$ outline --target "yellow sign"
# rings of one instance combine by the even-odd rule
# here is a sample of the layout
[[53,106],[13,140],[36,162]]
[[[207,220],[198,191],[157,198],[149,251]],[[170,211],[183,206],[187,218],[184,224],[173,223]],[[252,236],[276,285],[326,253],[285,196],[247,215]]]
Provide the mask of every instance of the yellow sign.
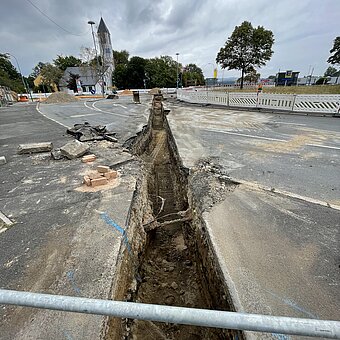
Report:
[[218,78],[217,77],[217,68],[215,68],[214,71],[214,79]]

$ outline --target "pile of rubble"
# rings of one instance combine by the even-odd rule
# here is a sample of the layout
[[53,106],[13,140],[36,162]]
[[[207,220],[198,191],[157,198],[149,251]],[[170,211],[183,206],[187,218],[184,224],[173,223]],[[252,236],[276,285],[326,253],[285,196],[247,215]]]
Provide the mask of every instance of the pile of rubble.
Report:
[[108,184],[110,180],[115,179],[118,177],[118,172],[114,170],[111,170],[109,166],[105,166],[101,165],[97,167],[97,171],[84,176],[83,183],[87,185],[88,186],[96,187],[97,186]]
[[107,140],[111,142],[117,142],[117,140],[114,136],[116,135],[116,133],[108,131],[105,126],[99,125],[95,126],[91,126],[88,122],[84,122],[83,124],[74,124],[74,128],[67,129],[67,133],[73,136],[78,140],[82,142],[92,141],[99,140]]

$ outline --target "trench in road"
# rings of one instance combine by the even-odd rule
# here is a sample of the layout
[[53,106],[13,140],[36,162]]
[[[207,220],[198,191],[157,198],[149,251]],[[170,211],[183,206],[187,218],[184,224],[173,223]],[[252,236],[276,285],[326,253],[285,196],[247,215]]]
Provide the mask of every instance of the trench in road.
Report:
[[[167,305],[224,310],[233,310],[232,303],[224,280],[213,251],[209,248],[208,236],[202,232],[201,217],[194,217],[198,210],[188,198],[188,171],[182,167],[175,142],[166,119],[161,101],[161,96],[155,95],[153,102],[148,127],[137,139],[132,148],[142,159],[147,172],[144,190],[140,189],[138,196],[144,198],[144,204],[150,207],[151,213],[143,227],[143,232],[137,229],[135,238],[140,240],[139,252],[135,251],[134,262],[130,257],[121,268],[118,281],[124,288],[112,293],[114,299],[123,299],[129,301]],[[121,321],[111,318],[106,329],[106,339],[242,339],[242,333],[237,331],[137,320],[125,320]],[[136,209],[134,214],[143,214],[143,209]]]

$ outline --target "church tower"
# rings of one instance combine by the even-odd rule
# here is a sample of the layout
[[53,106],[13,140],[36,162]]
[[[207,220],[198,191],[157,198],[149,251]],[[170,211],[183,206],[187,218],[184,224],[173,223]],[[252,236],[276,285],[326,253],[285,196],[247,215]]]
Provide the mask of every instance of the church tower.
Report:
[[100,54],[103,64],[104,80],[105,84],[105,90],[111,92],[112,88],[112,74],[114,69],[113,58],[112,46],[111,42],[110,33],[104,21],[101,17],[97,32],[99,44]]

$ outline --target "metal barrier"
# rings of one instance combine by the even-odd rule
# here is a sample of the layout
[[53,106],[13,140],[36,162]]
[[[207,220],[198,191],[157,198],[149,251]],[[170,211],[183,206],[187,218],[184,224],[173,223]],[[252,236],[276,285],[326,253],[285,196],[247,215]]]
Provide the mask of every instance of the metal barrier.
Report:
[[177,98],[184,101],[192,103],[213,104],[221,105],[231,107],[237,107],[260,108],[298,112],[313,112],[331,114],[336,115],[340,110],[340,95],[305,95],[283,94],[254,93],[234,92],[228,92],[205,90],[202,88],[195,90],[178,89]]
[[117,301],[82,298],[76,297],[34,293],[0,289],[0,304],[5,304],[72,312],[102,315],[125,318],[182,324],[198,326],[231,329],[260,332],[264,332],[340,339],[340,321],[335,321],[281,317],[262,315],[200,309],[138,303]]

